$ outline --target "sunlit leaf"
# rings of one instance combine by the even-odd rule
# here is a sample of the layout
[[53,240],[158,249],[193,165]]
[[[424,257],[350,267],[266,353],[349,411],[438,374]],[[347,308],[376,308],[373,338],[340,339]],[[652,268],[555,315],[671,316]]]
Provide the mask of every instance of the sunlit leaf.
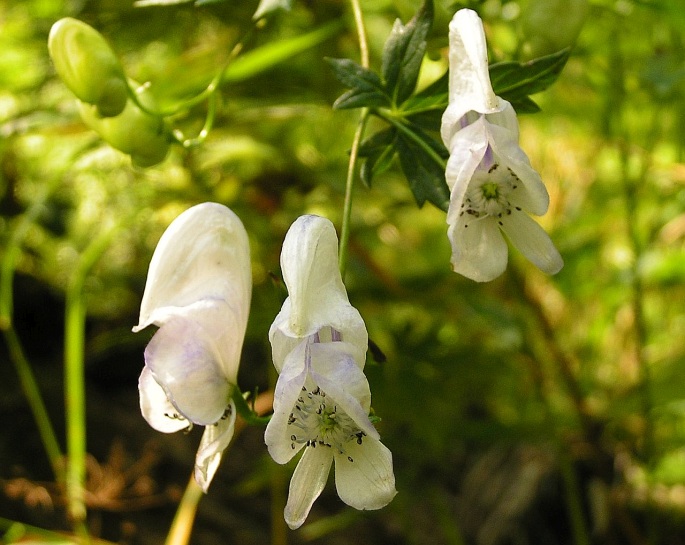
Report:
[[333,22],[309,33],[278,41],[271,42],[258,48],[242,54],[227,66],[223,74],[222,82],[236,82],[246,80],[275,66],[295,55],[303,52],[325,41],[340,31],[344,26],[339,22]]

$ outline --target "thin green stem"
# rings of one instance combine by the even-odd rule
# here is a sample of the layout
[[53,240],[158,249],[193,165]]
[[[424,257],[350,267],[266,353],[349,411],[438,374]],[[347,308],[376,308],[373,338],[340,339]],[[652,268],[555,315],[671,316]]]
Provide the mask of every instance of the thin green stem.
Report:
[[271,418],[271,415],[265,416],[259,416],[248,404],[238,387],[233,387],[232,398],[235,404],[237,413],[250,425],[254,425],[263,426],[267,424]]
[[[347,264],[350,233],[354,182],[356,175],[359,150],[369,116],[369,108],[362,108],[353,140],[349,159],[346,179],[341,230],[339,248],[339,268],[344,279]],[[350,0],[357,32],[360,51],[360,60],[362,67],[369,68],[370,60],[364,20],[359,0]]]
[[350,233],[351,216],[353,197],[353,190],[360,144],[364,133],[369,114],[369,110],[365,107],[362,111],[353,140],[350,155],[348,166],[346,181],[341,232],[339,247],[339,268],[343,279],[346,271]]
[[165,545],[187,545],[189,542],[198,506],[200,501],[204,494],[201,487],[197,483],[193,475],[191,475],[181,500],[178,507],[165,541]]
[[351,0],[351,4],[353,12],[357,32],[360,51],[360,58],[361,66],[368,69],[370,65],[370,60],[369,51],[364,20],[359,0]]
[[31,366],[25,355],[24,349],[13,325],[13,284],[17,263],[21,253],[21,244],[42,209],[45,202],[60,184],[61,176],[55,176],[46,187],[43,195],[32,204],[20,221],[7,244],[0,268],[0,325],[9,349],[10,357],[15,367],[23,391],[32,413],[54,474],[58,482],[63,480],[62,462],[63,454]]
[[62,481],[63,473],[61,462],[63,458],[63,454],[39,389],[32,369],[26,357],[21,343],[12,324],[2,330],[9,349],[10,357],[14,364],[22,389],[30,407],[39,432],[40,437],[50,462],[54,475],[58,481]]
[[86,306],[83,294],[83,288],[87,274],[109,246],[116,231],[117,227],[110,227],[93,240],[83,253],[66,291],[65,326],[65,401],[67,436],[67,453],[66,488],[68,513],[76,524],[85,521],[86,513],[84,487],[86,472],[86,409],[84,367],[84,357]]

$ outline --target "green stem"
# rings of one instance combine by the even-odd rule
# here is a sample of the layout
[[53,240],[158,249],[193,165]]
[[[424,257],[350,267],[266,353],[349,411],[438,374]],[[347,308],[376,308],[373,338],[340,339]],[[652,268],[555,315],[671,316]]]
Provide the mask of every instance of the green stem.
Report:
[[204,494],[201,487],[197,483],[193,475],[191,475],[181,500],[178,507],[164,545],[188,545],[199,503]]
[[361,142],[368,118],[369,114],[369,110],[365,107],[362,111],[353,140],[350,155],[348,166],[346,181],[341,232],[339,247],[339,267],[342,277],[344,278],[346,270],[350,232],[351,217],[354,181],[356,174],[356,166]]
[[43,195],[32,204],[20,221],[7,245],[0,269],[0,325],[8,346],[10,357],[15,367],[23,391],[32,413],[54,474],[58,482],[63,480],[63,472],[61,466],[63,454],[31,366],[26,357],[20,340],[13,325],[13,282],[17,264],[21,251],[21,244],[29,230],[36,220],[47,198],[54,192],[61,182],[61,176],[55,176],[46,187]]
[[[339,268],[344,280],[347,264],[353,194],[353,190],[360,145],[362,140],[369,114],[368,108],[362,108],[353,140],[349,159],[346,179],[345,192],[339,248]],[[363,15],[359,0],[350,0],[357,32],[360,52],[361,67],[368,68],[370,64],[369,52]]]
[[252,425],[265,426],[270,420],[272,415],[264,416],[259,416],[248,404],[238,387],[233,387],[232,398],[235,404],[237,413],[249,424]]
[[49,459],[54,475],[58,481],[62,481],[64,475],[61,464],[63,454],[37,384],[33,371],[26,357],[20,341],[12,325],[2,330],[9,349],[10,356],[15,366],[23,392],[28,402],[38,429],[41,440]]
[[86,306],[82,292],[87,274],[108,247],[117,229],[113,227],[104,231],[92,241],[83,253],[66,291],[65,326],[65,401],[67,436],[67,458],[66,481],[67,506],[70,517],[77,524],[86,520],[84,489],[86,473],[86,429],[84,363],[84,357]]

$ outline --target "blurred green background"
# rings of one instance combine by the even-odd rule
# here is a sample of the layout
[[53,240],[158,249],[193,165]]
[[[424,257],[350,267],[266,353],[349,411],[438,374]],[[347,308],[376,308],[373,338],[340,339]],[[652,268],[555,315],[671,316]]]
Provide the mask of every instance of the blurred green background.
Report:
[[[476,284],[451,272],[444,213],[428,205],[419,210],[398,167],[379,177],[371,188],[356,186],[346,285],[385,361],[370,360],[366,368],[383,442],[392,450],[399,495],[380,512],[356,512],[339,501],[331,482],[299,531],[283,533],[281,514],[291,467],[276,466],[265,451],[262,428],[247,428],[234,440],[199,511],[191,543],[468,544],[685,544],[685,15],[680,0],[500,1],[457,3],[439,0],[422,82],[427,84],[446,71],[447,24],[458,7],[471,6],[485,19],[492,61],[528,59],[576,44],[559,81],[535,98],[543,112],[520,117],[522,146],[550,189],[551,209],[541,220],[565,259],[564,270],[546,278],[512,250],[508,272],[491,284]],[[359,113],[331,110],[332,103],[343,91],[323,57],[359,58],[350,6],[341,0],[294,1],[293,11],[276,15],[248,44],[249,50],[343,21],[332,38],[259,74],[223,85],[215,126],[204,145],[186,151],[177,145],[164,163],[146,170],[132,167],[129,157],[109,147],[80,121],[74,97],[54,73],[45,46],[52,23],[70,15],[95,27],[108,39],[131,78],[150,84],[161,104],[170,105],[206,87],[250,22],[257,1],[136,8],[129,1],[28,0],[0,3],[0,250],[3,254],[30,207],[38,214],[22,240],[14,284],[15,326],[36,373],[57,429],[64,430],[63,368],[64,294],[85,247],[101,231],[118,224],[115,240],[87,278],[85,290],[88,311],[86,353],[89,470],[87,499],[92,533],[119,544],[162,543],[191,469],[199,432],[164,436],[147,427],[138,410],[137,381],[150,331],[132,335],[151,254],[164,228],[185,208],[202,201],[218,201],[231,207],[246,224],[252,248],[254,295],[240,375],[242,389],[266,391],[274,381],[267,332],[285,296],[278,278],[280,245],[291,222],[303,213],[322,214],[340,226],[347,158]],[[67,528],[62,500],[4,344],[0,349],[0,517],[54,530]],[[396,17],[406,22],[419,6],[415,0],[362,1],[374,69],[380,67],[382,47]],[[205,113],[202,103],[173,122],[190,136],[201,128]]]

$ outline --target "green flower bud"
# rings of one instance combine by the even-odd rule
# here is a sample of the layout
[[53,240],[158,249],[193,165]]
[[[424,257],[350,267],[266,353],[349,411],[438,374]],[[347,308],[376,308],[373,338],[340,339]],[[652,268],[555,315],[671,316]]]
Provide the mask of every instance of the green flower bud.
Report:
[[[113,147],[131,156],[133,163],[142,167],[152,166],[164,160],[170,147],[170,143],[164,130],[164,124],[162,118],[151,115],[145,112],[129,99],[120,115],[113,117],[103,117],[99,115],[96,107],[84,103],[80,104],[80,111],[83,121]],[[153,109],[154,105],[151,96],[144,89],[138,92],[138,100],[147,107]],[[131,82],[133,88],[137,87],[136,82]]]
[[101,116],[108,117],[115,116],[121,113],[126,104],[128,92],[124,72],[116,56],[102,35],[87,24],[72,18],[62,18],[52,26],[48,40],[48,50],[58,74],[69,89],[83,102],[94,105]]

